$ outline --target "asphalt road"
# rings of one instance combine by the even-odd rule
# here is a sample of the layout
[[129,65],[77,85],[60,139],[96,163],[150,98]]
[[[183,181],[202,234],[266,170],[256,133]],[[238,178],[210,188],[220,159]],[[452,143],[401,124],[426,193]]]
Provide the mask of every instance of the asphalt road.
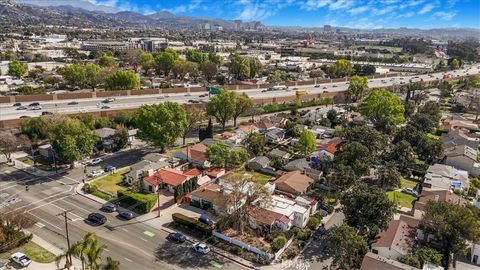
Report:
[[[0,120],[12,119],[16,119],[22,116],[30,116],[32,117],[41,115],[42,111],[47,111],[57,113],[70,113],[89,112],[103,110],[109,110],[99,108],[104,98],[96,98],[94,99],[84,99],[40,102],[42,109],[37,111],[25,110],[18,110],[10,104],[0,105]],[[136,108],[146,104],[153,104],[160,103],[166,100],[182,103],[188,103],[189,100],[196,100],[206,102],[210,99],[206,97],[199,98],[199,96],[206,93],[191,93],[190,97],[183,94],[167,94],[117,97],[115,101],[107,104],[111,109]],[[390,85],[399,85],[413,81],[419,81],[422,79],[426,82],[443,78],[444,71],[435,73],[419,75],[391,77],[390,78],[380,77],[369,80],[369,88],[392,86]],[[298,86],[297,88],[306,90],[310,94],[316,94],[326,92],[337,92],[346,90],[348,86],[347,82],[340,82],[336,83],[324,83],[315,88],[315,85]],[[245,92],[250,98],[269,98],[295,95],[294,87],[290,87],[288,91],[284,90],[276,91],[264,91],[264,89],[239,90],[239,92]],[[480,65],[478,65],[459,70],[446,72],[451,76],[463,75],[471,75],[480,73]],[[67,105],[73,100],[79,103],[75,105]],[[27,102],[22,105],[28,105]]]
[[[0,213],[16,210],[26,211],[35,217],[37,223],[29,229],[37,235],[63,250],[66,250],[66,233],[63,220],[58,214],[66,210],[72,210],[67,214],[71,243],[79,240],[89,231],[95,232],[102,244],[106,244],[107,248],[103,254],[104,258],[108,256],[120,261],[122,269],[215,269],[209,262],[216,261],[223,265],[222,269],[244,269],[214,254],[200,255],[192,252],[187,243],[180,245],[171,243],[166,240],[167,233],[135,220],[125,221],[118,218],[116,213],[102,213],[109,219],[105,225],[95,227],[85,222],[87,215],[93,212],[100,212],[100,204],[75,193],[74,188],[78,182],[74,179],[69,177],[47,178],[34,177],[21,171],[16,170],[10,167],[1,167],[0,172]],[[25,190],[25,185],[29,185],[29,191]]]

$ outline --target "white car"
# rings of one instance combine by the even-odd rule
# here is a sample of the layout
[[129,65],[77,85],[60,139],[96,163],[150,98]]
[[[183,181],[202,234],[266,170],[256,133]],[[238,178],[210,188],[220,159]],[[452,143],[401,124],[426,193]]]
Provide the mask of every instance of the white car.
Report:
[[102,162],[103,160],[100,158],[95,158],[88,162],[88,165],[93,166],[98,164]]
[[411,188],[405,188],[401,190],[403,191],[401,192],[415,196],[418,196],[418,192],[414,190]]
[[192,247],[194,251],[199,253],[202,254],[208,254],[210,251],[209,247],[206,244],[197,242]]
[[18,264],[23,267],[27,267],[32,261],[23,253],[19,252],[15,252],[17,253],[12,254],[10,258],[11,258],[12,261]]
[[97,171],[93,171],[87,174],[88,177],[92,178],[100,175],[104,173],[102,170],[95,170]]

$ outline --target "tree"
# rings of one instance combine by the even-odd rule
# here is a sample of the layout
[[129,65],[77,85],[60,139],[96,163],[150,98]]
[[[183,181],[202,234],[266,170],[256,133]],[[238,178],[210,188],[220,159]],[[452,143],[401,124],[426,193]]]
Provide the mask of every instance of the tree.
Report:
[[391,162],[395,164],[398,170],[402,175],[409,176],[412,168],[415,164],[414,150],[408,142],[404,140],[402,140],[397,143],[396,142],[394,146],[386,155],[385,160]]
[[211,118],[209,118],[208,124],[206,128],[200,128],[199,131],[199,140],[202,141],[207,138],[213,138],[213,126]]
[[105,77],[105,73],[103,73],[98,65],[92,64],[88,63],[90,64],[85,64],[83,67],[85,75],[85,78],[84,85],[90,87],[94,92],[96,88],[96,87],[104,81]]
[[16,152],[19,146],[20,146],[18,140],[16,136],[9,132],[3,131],[4,132],[0,132],[0,153],[4,155],[8,162],[10,162],[11,158],[11,153]]
[[216,121],[220,123],[222,127],[222,130],[225,130],[225,126],[227,122],[232,119],[235,113],[236,97],[235,93],[231,91],[222,91],[221,93],[211,98],[207,105],[206,109],[207,115],[215,117]]
[[107,257],[106,263],[103,265],[102,266],[102,270],[120,270],[120,262],[112,259],[111,257]]
[[210,61],[205,61],[200,64],[200,70],[207,81],[208,82],[210,82],[217,72],[217,64],[214,63]]
[[182,135],[183,141],[184,146],[186,142],[186,136],[198,128],[202,121],[204,121],[206,118],[205,114],[203,110],[197,107],[189,106],[188,105],[185,109],[186,117],[186,125]]
[[208,58],[209,57],[205,54],[197,50],[191,49],[186,51],[186,57],[187,61],[195,62],[199,64],[204,63]]
[[117,146],[118,149],[122,149],[127,145],[128,141],[128,129],[123,125],[117,125],[115,129],[116,129],[115,133],[113,136],[113,140]]
[[415,113],[411,118],[409,122],[410,124],[418,130],[424,132],[428,133],[433,131],[438,125],[438,122],[435,122],[429,115],[422,113]]
[[157,70],[158,73],[163,72],[164,76],[168,76],[175,63],[178,59],[179,58],[177,54],[174,50],[167,48],[167,49],[156,56],[154,60],[155,62],[155,66]]
[[91,130],[84,125],[81,121],[75,118],[65,117],[58,117],[52,121],[48,131],[51,143],[56,155],[62,160],[67,162],[71,162],[82,159],[86,156],[91,153],[96,142],[96,139]]
[[403,255],[398,258],[398,261],[402,263],[416,268],[420,268],[421,267],[421,263],[420,262],[416,256],[408,255]]
[[105,74],[103,73],[98,65],[89,63],[90,64],[81,65],[77,64],[67,65],[59,69],[59,74],[61,74],[67,83],[73,86],[76,86],[80,88],[86,87],[90,87],[94,91],[97,86],[103,82]]
[[12,60],[8,65],[8,74],[15,77],[20,78],[24,76],[28,70],[28,66],[27,65],[22,63],[17,60]]
[[145,72],[148,72],[152,67],[154,63],[154,59],[153,55],[149,52],[144,51],[140,51],[138,56],[139,60],[138,61],[139,64]]
[[415,147],[414,145],[414,149],[420,159],[424,160],[427,164],[432,164],[438,160],[443,156],[443,150],[442,141],[440,140],[428,137],[426,134],[422,134],[419,141],[417,141]]
[[135,120],[136,126],[139,130],[139,138],[151,143],[155,146],[160,147],[162,152],[164,151],[166,147],[174,144],[177,138],[183,135],[187,122],[185,109],[180,104],[167,101],[161,104],[143,105],[136,113]]
[[116,61],[114,57],[112,56],[106,55],[108,54],[103,54],[97,61],[99,66],[104,67],[112,67],[116,66]]
[[206,152],[206,157],[209,162],[214,166],[226,168],[232,168],[239,165],[243,164],[248,158],[248,153],[245,149],[241,148],[231,148],[223,142],[219,142],[221,143],[216,143],[208,146]]
[[191,77],[197,76],[194,74],[198,73],[198,65],[197,63],[179,59],[177,60],[176,60],[172,68],[172,72],[175,78],[180,77],[180,79],[184,79],[185,76],[188,75]]
[[465,250],[467,241],[477,241],[480,237],[480,220],[469,208],[448,202],[437,202],[432,200],[426,203],[424,214],[420,224],[424,229],[425,235],[431,234],[434,235],[436,242],[441,243],[447,254],[459,255]]
[[324,76],[324,72],[323,71],[319,69],[314,69],[316,70],[312,70],[309,72],[309,76],[310,78],[314,78],[323,77]]
[[350,126],[345,129],[342,144],[346,144],[352,142],[357,142],[363,145],[368,147],[370,151],[375,154],[381,153],[385,148],[388,143],[387,137],[383,134],[375,129],[367,125],[353,125],[355,126]]
[[420,262],[422,267],[427,263],[431,263],[437,266],[441,264],[442,256],[440,252],[435,249],[425,246],[423,247],[422,247],[416,251],[416,254]]
[[272,83],[275,83],[283,81],[286,77],[286,75],[284,71],[276,69],[270,76],[269,75],[268,81]]
[[339,164],[335,166],[333,174],[327,178],[328,180],[328,184],[333,186],[335,188],[340,191],[344,191],[348,189],[353,185],[355,184],[358,179],[357,175],[355,173],[351,167],[343,164]]
[[287,240],[285,236],[283,235],[279,235],[273,240],[271,246],[272,246],[272,250],[275,252],[279,250],[284,247],[287,242]]
[[251,152],[256,156],[263,152],[263,149],[265,145],[265,137],[258,133],[250,133],[247,138],[245,143],[247,147],[247,149]]
[[366,65],[355,64],[353,67],[354,72],[352,72],[356,75],[361,76],[367,76],[374,75],[376,71],[376,67],[373,65],[368,64]]
[[365,175],[373,163],[373,153],[365,146],[358,142],[352,142],[344,145],[342,150],[336,153],[334,160],[335,165],[342,164],[346,166],[350,166],[353,170],[357,176]]
[[339,269],[358,269],[364,256],[368,251],[368,247],[366,242],[361,236],[357,234],[353,228],[343,224],[342,225],[331,228],[328,233],[324,237],[325,249],[326,253],[331,255],[333,259],[332,264]]
[[234,109],[233,118],[235,128],[236,126],[238,117],[245,113],[252,108],[253,104],[251,100],[245,93],[237,94],[235,92],[235,98]]
[[296,146],[297,150],[299,151],[302,156],[307,156],[313,152],[316,148],[316,139],[313,133],[306,129],[304,129],[301,133],[299,139],[299,140]]
[[330,123],[331,128],[333,128],[337,126],[340,122],[339,116],[338,112],[334,109],[330,109],[327,113],[327,115],[326,116]]
[[212,51],[208,53],[208,61],[209,61],[217,65],[217,66],[221,66],[223,61],[222,57],[215,53],[215,52]]
[[368,78],[364,76],[354,76],[350,79],[349,83],[350,81],[348,88],[346,92],[346,98],[352,102],[356,102],[362,98],[365,92],[368,88]]
[[332,64],[328,67],[327,71],[330,77],[343,77],[348,76],[353,73],[353,67],[352,63],[346,60],[341,59]]
[[371,188],[364,184],[358,184],[348,191],[342,196],[341,201],[343,205],[343,211],[345,215],[345,219],[347,224],[357,229],[361,235],[367,236],[367,237],[376,235],[380,231],[385,229],[388,227],[388,223],[392,218],[396,208],[395,203],[389,200],[387,196],[383,190],[376,188]]
[[106,77],[105,82],[105,88],[111,90],[121,90],[136,89],[140,88],[140,82],[136,74],[130,71],[121,70],[117,70]]
[[47,119],[43,117],[37,117],[33,118],[25,119],[25,120],[21,122],[20,127],[21,132],[27,136],[32,142],[37,142],[48,138],[48,128],[49,124]]
[[391,92],[383,89],[379,89],[375,90],[372,90],[362,102],[359,106],[359,112],[371,120],[375,124],[381,123],[382,119],[388,123],[396,124],[397,125],[402,123],[405,121],[404,116],[404,106],[400,98]]
[[401,177],[401,175],[396,166],[393,162],[388,162],[384,165],[382,165],[378,167],[377,176],[378,181],[381,188],[396,188],[400,187]]
[[450,68],[450,69],[454,70],[459,69],[462,65],[462,64],[461,60],[455,58],[451,58],[450,60],[449,58],[448,64]]

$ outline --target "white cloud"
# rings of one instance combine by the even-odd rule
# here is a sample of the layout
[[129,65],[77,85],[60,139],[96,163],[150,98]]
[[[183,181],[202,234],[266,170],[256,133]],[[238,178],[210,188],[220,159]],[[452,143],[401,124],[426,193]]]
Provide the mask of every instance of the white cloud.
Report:
[[412,11],[404,13],[398,15],[397,18],[407,18],[412,17],[416,14]]
[[324,7],[328,7],[329,10],[335,10],[346,9],[351,7],[355,5],[355,1],[353,0],[307,0],[306,2],[302,2],[300,5],[300,9],[307,10],[316,10]]
[[263,4],[249,4],[244,7],[240,13],[237,19],[249,21],[256,20],[261,20],[271,16],[275,14],[276,13],[276,9],[272,9]]
[[422,9],[418,11],[418,14],[421,15],[429,12],[435,8],[435,5],[430,3],[428,4],[426,4]]
[[184,13],[191,12],[201,7],[202,0],[193,0],[195,1],[191,1],[190,4],[186,5],[180,5],[170,9],[166,9],[166,10],[176,14],[177,13]]
[[394,6],[386,6],[384,7],[375,9],[373,12],[373,13],[375,16],[387,14],[393,11],[398,7]]
[[326,6],[330,4],[331,2],[331,0],[308,0],[308,1],[301,5],[301,9],[312,10],[318,9]]
[[433,17],[438,17],[442,19],[443,20],[448,21],[452,19],[452,18],[456,16],[456,11],[447,12],[441,11],[437,12],[436,11],[433,15]]
[[364,12],[370,9],[369,8],[368,6],[358,6],[360,7],[353,8],[347,11],[352,15],[356,15]]
[[338,0],[335,2],[333,2],[329,4],[329,9],[331,10],[335,10],[348,8],[354,5],[354,1],[352,0]]

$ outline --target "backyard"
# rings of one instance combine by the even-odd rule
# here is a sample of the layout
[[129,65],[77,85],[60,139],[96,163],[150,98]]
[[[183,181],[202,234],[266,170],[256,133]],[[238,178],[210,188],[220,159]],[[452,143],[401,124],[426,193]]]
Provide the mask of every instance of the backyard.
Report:
[[271,178],[272,180],[272,176],[264,174],[250,170],[247,170],[243,168],[240,168],[236,170],[227,174],[225,177],[228,179],[229,176],[227,175],[233,175],[231,176],[238,175],[251,175],[252,179],[256,181],[258,183],[262,185],[265,185]]
[[413,206],[413,202],[416,198],[415,196],[401,192],[402,191],[387,191],[386,193],[388,197],[390,200],[395,202],[400,206],[408,208],[412,208]]
[[418,182],[414,180],[410,179],[402,178],[401,181],[401,188],[410,188],[415,189],[415,186],[416,188]]

